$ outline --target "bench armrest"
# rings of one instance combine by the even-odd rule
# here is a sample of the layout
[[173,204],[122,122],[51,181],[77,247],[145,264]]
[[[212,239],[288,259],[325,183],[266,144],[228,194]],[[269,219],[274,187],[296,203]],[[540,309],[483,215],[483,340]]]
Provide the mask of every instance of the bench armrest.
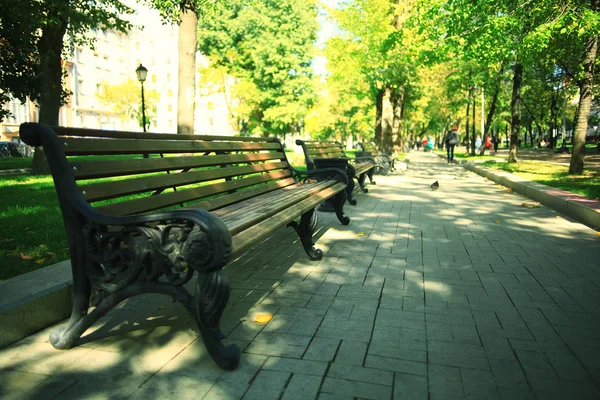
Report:
[[328,179],[331,177],[337,181],[342,182],[348,185],[348,178],[346,174],[342,169],[338,168],[327,168],[315,169],[308,171],[302,171],[295,168],[290,165],[290,168],[295,175],[307,178],[311,177]]

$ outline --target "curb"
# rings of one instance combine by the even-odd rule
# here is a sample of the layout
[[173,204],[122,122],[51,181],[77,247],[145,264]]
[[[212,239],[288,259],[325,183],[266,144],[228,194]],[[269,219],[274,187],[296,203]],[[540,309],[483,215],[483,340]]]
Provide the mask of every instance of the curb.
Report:
[[0,170],[0,176],[8,176],[26,174],[31,173],[31,168],[26,168],[22,169],[16,169]]
[[499,184],[510,188],[514,191],[540,203],[556,210],[593,228],[600,230],[600,201],[538,183],[529,181],[516,175],[471,163],[460,163],[464,168],[487,178]]
[[72,287],[71,267],[70,259],[57,264],[0,282],[0,349],[1,349],[47,327],[70,317],[73,294]]

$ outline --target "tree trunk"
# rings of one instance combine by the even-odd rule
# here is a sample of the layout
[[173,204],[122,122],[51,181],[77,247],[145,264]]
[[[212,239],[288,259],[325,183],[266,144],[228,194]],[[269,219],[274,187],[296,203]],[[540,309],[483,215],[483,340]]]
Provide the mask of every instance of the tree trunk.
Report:
[[556,146],[556,139],[555,135],[556,129],[556,94],[557,93],[553,92],[550,108],[550,134],[549,147],[551,148],[555,148]]
[[392,90],[390,87],[386,87],[384,93],[382,101],[382,137],[381,148],[383,152],[387,153],[391,153],[393,148],[392,134],[392,130],[394,117],[394,112],[392,98]]
[[473,97],[472,114],[472,139],[473,139],[471,143],[471,155],[475,157],[475,150],[476,130],[476,97],[474,93]]
[[376,99],[376,119],[374,140],[377,146],[381,148],[383,133],[383,98],[385,93],[384,89],[380,89],[377,94]]
[[[580,98],[578,108],[577,121],[573,138],[573,146],[569,169],[569,174],[583,174],[585,153],[585,143],[588,124],[588,119],[591,105],[594,74],[593,69],[597,55],[598,45],[598,36],[596,35],[586,40],[586,52],[582,65],[584,69],[584,78],[579,82]],[[597,11],[600,6],[600,0],[593,0],[592,3]]]
[[403,145],[402,122],[402,118],[404,98],[404,88],[402,87],[395,90],[392,97],[393,112],[392,135],[392,146],[397,147],[404,151]]
[[[500,91],[500,87],[501,86],[497,85],[494,92],[491,103],[486,119],[486,123],[484,129],[483,138],[482,143],[486,144],[487,137],[488,137],[493,118],[497,105],[498,96]],[[482,146],[481,155],[485,154],[485,146]]]
[[517,156],[519,136],[521,121],[521,89],[523,68],[521,64],[517,62],[514,66],[513,88],[512,92],[511,107],[512,120],[511,122],[510,145],[508,160],[508,162],[518,162]]
[[[58,125],[59,116],[59,112],[61,104],[62,84],[62,72],[61,57],[63,46],[63,38],[66,32],[67,22],[64,16],[63,8],[68,7],[68,1],[60,0],[62,1],[51,2],[48,11],[48,22],[42,29],[42,34],[39,41],[38,47],[40,58],[41,76],[39,106],[40,106],[39,117],[39,122],[52,126]],[[50,172],[42,147],[37,147],[35,151],[32,163],[32,173],[35,175],[47,174]]]
[[194,134],[194,119],[195,105],[196,85],[195,81],[196,73],[196,61],[195,63],[197,44],[197,29],[198,19],[196,13],[192,10],[185,10],[181,15],[181,22],[179,27],[178,48],[179,59],[178,82],[178,98],[177,129],[178,133],[187,134]]
[[469,135],[470,121],[469,117],[470,113],[470,92],[469,90],[468,99],[466,113],[465,135],[466,143],[467,153],[468,155],[469,147]]

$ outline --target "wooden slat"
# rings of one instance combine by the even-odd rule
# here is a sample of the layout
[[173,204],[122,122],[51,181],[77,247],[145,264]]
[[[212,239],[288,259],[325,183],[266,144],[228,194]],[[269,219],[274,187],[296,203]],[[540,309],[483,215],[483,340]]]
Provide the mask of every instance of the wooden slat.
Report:
[[250,246],[265,238],[274,231],[287,224],[299,216],[323,202],[337,193],[345,189],[345,183],[338,183],[321,192],[300,202],[289,208],[253,226],[232,237],[233,244],[232,249],[232,258],[241,254]]
[[253,162],[261,162],[273,160],[282,160],[286,158],[282,152],[270,152],[268,153],[255,153],[201,156],[191,156],[137,159],[90,161],[82,161],[72,162],[71,165],[76,168],[75,175],[76,179],[88,179],[129,175],[194,168],[198,168],[223,165]]
[[357,175],[367,171],[375,167],[375,164],[374,164],[370,162],[364,162],[366,163],[353,164],[354,167]]
[[233,142],[206,142],[198,140],[190,141],[167,140],[125,139],[105,139],[73,138],[64,138],[65,146],[64,150],[66,155],[105,155],[128,154],[155,153],[167,154],[172,153],[212,152],[219,151],[250,151],[277,150],[281,148],[279,143]]
[[217,198],[206,200],[190,205],[188,208],[200,208],[209,211],[214,211],[219,209],[251,198],[263,194],[285,187],[297,184],[291,177],[289,179],[270,182],[264,185],[256,186],[241,191],[226,195],[223,195]]
[[132,132],[124,131],[112,131],[92,129],[59,127],[52,127],[53,131],[60,136],[98,137],[102,137],[126,139],[147,139],[170,140],[192,140],[215,141],[230,141],[253,142],[279,142],[277,138],[267,137],[252,137],[204,135],[153,133]]
[[280,178],[288,171],[282,171],[278,173],[267,173],[252,177],[221,182],[194,188],[165,193],[159,195],[135,199],[96,207],[101,211],[113,215],[128,215],[148,212],[167,207],[192,201],[242,188]]
[[237,204],[214,212],[217,215],[222,216],[222,220],[229,228],[232,236],[276,214],[313,195],[315,195],[329,187],[335,185],[336,181],[327,181],[313,184],[296,185],[275,191],[266,195],[255,197],[247,201],[242,205]]
[[282,162],[278,163],[266,163],[239,167],[217,168],[209,170],[184,172],[154,176],[149,176],[116,181],[104,182],[93,184],[79,186],[80,190],[85,193],[85,197],[88,202],[92,202],[120,197],[128,195],[204,182],[256,173],[262,173],[280,169],[285,169],[282,173],[273,177],[280,178],[290,177],[291,173],[287,168],[288,163]]

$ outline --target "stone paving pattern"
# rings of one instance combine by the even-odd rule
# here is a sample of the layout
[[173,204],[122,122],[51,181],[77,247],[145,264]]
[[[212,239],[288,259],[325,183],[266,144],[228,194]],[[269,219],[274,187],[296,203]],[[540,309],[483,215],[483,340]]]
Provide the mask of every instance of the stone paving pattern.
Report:
[[[520,205],[528,200],[429,153],[412,153],[408,169],[386,177],[376,176],[378,183],[368,194],[358,194],[358,206],[345,206],[353,222],[345,228],[330,214],[321,214],[318,246],[326,252],[320,263],[308,260],[291,228],[283,231],[225,268],[232,284],[232,295],[223,323],[227,343],[237,343],[243,350],[240,366],[233,372],[219,370],[208,356],[191,321],[181,306],[160,295],[132,298],[102,318],[73,350],[55,351],[48,342],[48,329],[0,351],[0,397],[4,399],[283,399],[533,399],[600,398],[600,273],[600,237],[596,232],[545,207],[527,208]],[[274,318],[264,325],[253,322],[256,314],[271,313]],[[428,185],[439,179],[441,189],[432,192]]]

